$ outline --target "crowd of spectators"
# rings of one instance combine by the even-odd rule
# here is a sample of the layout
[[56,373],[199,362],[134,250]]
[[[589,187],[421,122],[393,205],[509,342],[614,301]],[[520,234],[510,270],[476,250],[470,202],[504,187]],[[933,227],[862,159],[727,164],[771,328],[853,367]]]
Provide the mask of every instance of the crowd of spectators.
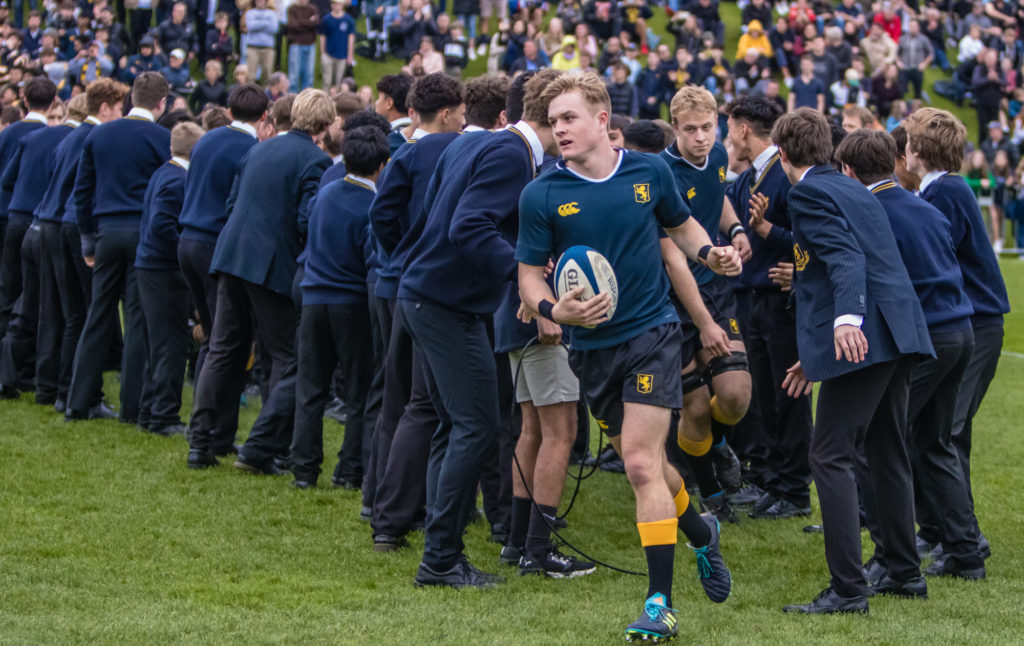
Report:
[[[198,114],[208,107],[223,106],[236,83],[261,82],[272,99],[315,85],[360,94],[367,103],[373,100],[372,88],[358,88],[352,78],[357,58],[402,60],[403,70],[414,76],[443,71],[460,78],[470,62],[485,57],[487,73],[510,75],[546,67],[596,72],[606,78],[615,113],[634,119],[660,119],[674,93],[685,84],[702,84],[723,104],[744,93],[765,94],[787,111],[806,105],[823,111],[841,125],[844,111],[854,106],[871,113],[873,123],[890,131],[935,92],[977,112],[979,174],[978,194],[992,198],[992,241],[1001,241],[1001,222],[1006,203],[1021,182],[1020,145],[1024,138],[1024,44],[1021,39],[1024,9],[1004,0],[942,2],[836,0],[738,0],[741,30],[735,49],[726,46],[726,26],[718,0],[539,2],[527,0],[199,0],[62,0],[27,10],[23,3],[0,3],[0,102],[13,105],[27,76],[46,74],[58,85],[60,98],[67,100],[96,78],[111,76],[129,84],[142,72],[157,71],[168,80],[176,107]],[[666,29],[654,31],[649,24],[657,11],[667,13]],[[931,67],[940,71],[937,82],[926,88],[924,73]],[[319,57],[321,78],[314,78]]]

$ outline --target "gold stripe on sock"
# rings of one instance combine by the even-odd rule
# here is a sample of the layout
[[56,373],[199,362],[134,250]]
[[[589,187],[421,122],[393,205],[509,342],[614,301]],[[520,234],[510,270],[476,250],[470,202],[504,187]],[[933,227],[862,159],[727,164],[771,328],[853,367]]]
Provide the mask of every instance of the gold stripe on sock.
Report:
[[678,433],[677,438],[678,444],[683,451],[690,455],[697,457],[707,454],[711,449],[713,441],[711,434],[709,434],[703,439],[699,441],[694,441],[684,437],[682,433]]
[[674,517],[670,519],[649,522],[637,523],[642,545],[644,547],[659,545],[673,545],[677,543],[678,519]]
[[679,492],[675,496],[673,501],[675,505],[677,517],[682,515],[690,507],[690,499],[684,483],[681,487]]

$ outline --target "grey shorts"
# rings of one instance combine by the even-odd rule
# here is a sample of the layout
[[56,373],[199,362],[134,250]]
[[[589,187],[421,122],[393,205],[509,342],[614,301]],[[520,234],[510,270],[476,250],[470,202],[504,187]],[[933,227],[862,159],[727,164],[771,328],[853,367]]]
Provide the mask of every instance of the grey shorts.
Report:
[[553,346],[535,344],[524,350],[517,350],[509,353],[512,375],[516,385],[516,399],[518,403],[532,402],[534,406],[544,406],[568,402],[576,402],[579,398],[579,381],[570,368],[567,350],[561,344]]

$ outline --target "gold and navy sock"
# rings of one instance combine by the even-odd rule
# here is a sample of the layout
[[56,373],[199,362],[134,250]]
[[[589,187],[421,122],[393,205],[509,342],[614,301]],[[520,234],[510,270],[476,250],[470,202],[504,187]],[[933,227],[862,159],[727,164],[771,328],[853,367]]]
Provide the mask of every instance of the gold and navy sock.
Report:
[[671,597],[675,546],[677,542],[678,522],[676,518],[656,521],[637,523],[638,530],[645,553],[648,568],[649,586],[647,598],[659,593],[665,596],[665,606],[672,607]]

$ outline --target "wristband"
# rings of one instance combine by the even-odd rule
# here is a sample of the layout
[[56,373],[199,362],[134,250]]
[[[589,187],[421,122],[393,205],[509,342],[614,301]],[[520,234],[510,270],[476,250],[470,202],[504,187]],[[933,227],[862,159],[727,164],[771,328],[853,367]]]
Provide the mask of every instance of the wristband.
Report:
[[539,314],[550,321],[555,322],[552,313],[554,305],[551,301],[545,299],[538,303],[538,310]]
[[698,259],[705,264],[709,263],[708,262],[708,257],[713,246],[709,244],[704,246],[698,251],[697,255]]
[[740,233],[744,233],[745,235],[745,230],[742,224],[738,223],[734,223],[729,229],[727,234],[730,241],[737,235]]

